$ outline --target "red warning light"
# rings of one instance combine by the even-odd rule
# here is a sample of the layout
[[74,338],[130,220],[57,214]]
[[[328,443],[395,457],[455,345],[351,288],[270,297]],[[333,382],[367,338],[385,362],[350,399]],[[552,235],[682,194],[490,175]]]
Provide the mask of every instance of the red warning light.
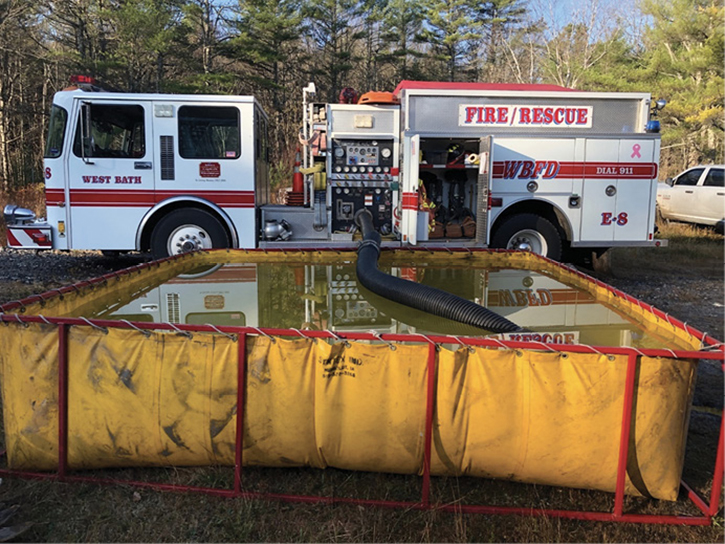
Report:
[[72,75],[70,78],[70,82],[75,85],[84,84],[97,85],[96,79],[90,76],[82,75]]

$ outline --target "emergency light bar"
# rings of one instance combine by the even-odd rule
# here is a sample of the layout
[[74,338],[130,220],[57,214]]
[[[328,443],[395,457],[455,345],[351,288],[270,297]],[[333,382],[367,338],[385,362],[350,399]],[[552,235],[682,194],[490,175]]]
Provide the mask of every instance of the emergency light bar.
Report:
[[90,76],[82,75],[72,75],[70,78],[70,83],[76,85],[82,84],[97,85],[96,79]]

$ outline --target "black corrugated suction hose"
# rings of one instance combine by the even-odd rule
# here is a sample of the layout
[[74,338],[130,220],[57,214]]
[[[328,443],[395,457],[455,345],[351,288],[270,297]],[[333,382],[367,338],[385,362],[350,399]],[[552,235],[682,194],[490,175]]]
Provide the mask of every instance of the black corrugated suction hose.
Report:
[[381,296],[399,303],[439,316],[495,333],[514,332],[523,331],[521,327],[482,306],[457,296],[426,285],[391,276],[382,272],[378,268],[381,238],[374,228],[371,213],[365,209],[356,213],[355,220],[362,233],[363,239],[358,248],[356,271],[359,282],[369,290]]

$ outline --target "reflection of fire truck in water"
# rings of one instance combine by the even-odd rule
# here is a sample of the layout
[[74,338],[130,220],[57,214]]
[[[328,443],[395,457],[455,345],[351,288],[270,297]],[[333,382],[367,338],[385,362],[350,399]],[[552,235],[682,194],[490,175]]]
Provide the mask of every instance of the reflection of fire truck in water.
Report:
[[524,248],[559,260],[571,251],[598,250],[619,245],[654,245],[655,196],[660,144],[657,122],[650,119],[651,103],[648,93],[584,93],[553,86],[402,82],[393,93],[367,93],[355,104],[315,104],[313,84],[303,90],[302,164],[284,205],[271,205],[268,169],[267,117],[254,97],[245,96],[131,94],[101,91],[92,81],[77,80],[76,87],[55,93],[45,155],[47,220],[36,220],[32,212],[9,205],[4,208],[11,248],[87,249],[117,251],[150,250],[156,257],[210,247],[352,247],[355,233],[354,217],[358,210],[368,209],[387,246],[421,245]]
[[112,318],[140,322],[163,322],[191,324],[209,324],[219,326],[257,326],[257,270],[256,265],[227,264],[214,266],[197,272],[181,275],[141,294],[120,308],[112,310]]
[[[355,277],[354,267],[350,265],[302,265],[226,264],[206,271],[180,276],[150,290],[104,317],[140,322],[161,322],[278,328],[328,329],[335,331],[376,331],[383,333],[481,334],[480,332],[378,297],[361,287]],[[539,341],[550,343],[587,343],[593,345],[633,345],[642,337],[635,327],[612,310],[592,299],[589,295],[536,272],[519,270],[445,269],[432,267],[415,269],[402,267],[393,269],[394,275],[436,287],[445,286],[459,296],[477,302],[525,327],[527,332],[498,335],[508,340]]]

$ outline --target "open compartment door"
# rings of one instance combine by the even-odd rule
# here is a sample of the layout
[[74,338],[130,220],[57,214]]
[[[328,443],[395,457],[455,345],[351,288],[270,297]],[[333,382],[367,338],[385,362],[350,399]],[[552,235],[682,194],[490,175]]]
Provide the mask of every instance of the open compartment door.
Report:
[[403,142],[402,210],[402,242],[416,245],[418,240],[417,232],[418,226],[418,197],[419,167],[420,137],[417,135],[413,136],[405,136]]
[[479,139],[479,165],[477,179],[476,225],[476,245],[486,247],[488,244],[488,226],[489,208],[488,204],[490,188],[490,183],[493,170],[493,136],[486,136]]

